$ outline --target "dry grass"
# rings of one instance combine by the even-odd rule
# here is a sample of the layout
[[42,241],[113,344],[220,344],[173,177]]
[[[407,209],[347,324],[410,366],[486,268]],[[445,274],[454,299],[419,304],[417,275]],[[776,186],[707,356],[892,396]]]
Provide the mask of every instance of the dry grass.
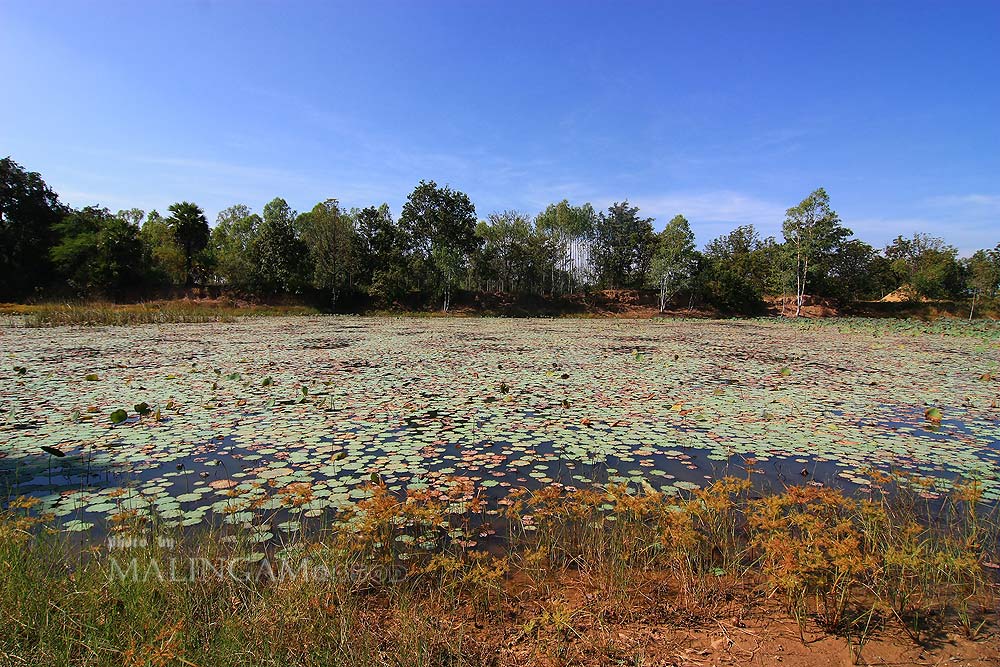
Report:
[[[980,507],[977,484],[958,485],[944,500],[923,500],[918,480],[891,480],[875,474],[869,495],[852,497],[828,488],[805,486],[759,497],[750,478],[726,478],[683,499],[625,486],[575,490],[557,486],[511,494],[498,516],[471,485],[457,481],[449,491],[397,494],[373,484],[368,497],[324,529],[309,530],[260,561],[243,561],[254,549],[252,533],[212,530],[186,535],[157,528],[155,518],[124,512],[113,522],[113,536],[140,538],[129,548],[73,550],[31,510],[32,500],[14,500],[0,522],[0,593],[8,619],[0,628],[0,657],[5,665],[336,665],[643,664],[650,647],[621,639],[632,629],[656,623],[676,628],[742,627],[742,619],[786,610],[801,632],[841,637],[858,661],[872,637],[899,636],[921,644],[947,630],[973,638],[988,632],[995,619],[996,516]],[[241,564],[237,572],[209,570],[189,581],[188,558]],[[277,490],[288,510],[300,507],[311,497],[307,484]],[[490,539],[491,519],[505,522],[504,539]],[[181,541],[168,548],[148,538],[160,536]],[[170,558],[183,564],[171,572]]]
[[281,306],[246,304],[215,300],[175,300],[127,304],[118,304],[106,302],[52,303],[30,305],[0,304],[0,315],[11,316],[25,327],[47,327],[71,325],[82,326],[125,326],[143,324],[229,322],[243,316],[273,316],[318,314],[315,309],[305,306]]

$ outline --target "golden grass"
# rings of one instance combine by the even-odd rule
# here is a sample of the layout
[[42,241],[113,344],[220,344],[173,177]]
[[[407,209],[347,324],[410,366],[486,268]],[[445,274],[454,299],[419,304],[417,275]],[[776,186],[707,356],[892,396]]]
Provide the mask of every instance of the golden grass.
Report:
[[107,302],[51,303],[26,305],[20,304],[0,304],[0,315],[19,317],[25,327],[46,327],[72,325],[81,326],[123,326],[156,323],[181,323],[232,322],[238,317],[298,315],[313,315],[319,312],[312,307],[298,305],[277,305],[243,304],[221,300],[172,300],[125,304]]
[[[676,625],[690,627],[784,609],[806,631],[844,637],[857,661],[871,637],[901,631],[918,642],[947,628],[974,638],[995,620],[996,515],[981,508],[976,483],[958,485],[942,501],[924,501],[909,479],[902,484],[875,474],[870,494],[855,497],[827,488],[804,486],[758,496],[750,478],[726,478],[682,498],[622,485],[576,490],[556,485],[533,491],[516,491],[503,501],[501,518],[470,483],[457,481],[447,492],[394,493],[381,485],[370,485],[368,497],[321,531],[305,529],[260,561],[240,561],[254,551],[252,532],[211,530],[187,535],[157,527],[156,519],[127,511],[114,518],[112,536],[142,538],[126,548],[72,550],[42,517],[33,517],[31,499],[14,499],[0,520],[0,594],[8,620],[0,626],[0,655],[10,664],[81,665],[474,665],[515,663],[527,656],[567,665],[584,644],[604,656],[619,655],[613,643],[599,645],[594,633],[643,621],[655,613]],[[167,561],[196,558],[242,565],[238,573],[207,571],[190,582],[186,565],[168,577]],[[308,484],[276,490],[288,510],[300,507],[310,499]],[[253,511],[262,504],[259,494],[241,506],[239,490],[233,489],[234,511]],[[493,520],[506,523],[504,539],[489,541]],[[162,546],[153,536],[177,538],[177,546]]]

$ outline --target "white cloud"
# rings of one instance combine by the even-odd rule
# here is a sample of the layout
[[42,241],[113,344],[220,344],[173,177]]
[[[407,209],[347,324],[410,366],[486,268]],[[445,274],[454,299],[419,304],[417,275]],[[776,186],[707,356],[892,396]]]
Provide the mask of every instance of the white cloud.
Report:
[[937,196],[926,199],[926,204],[937,207],[959,207],[976,210],[983,213],[1000,214],[1000,195],[976,194],[967,194],[963,195],[951,195]]
[[722,222],[736,224],[773,225],[780,224],[784,217],[785,207],[780,205],[737,192],[723,190],[698,193],[671,193],[648,197],[638,197],[634,201],[643,211],[656,217],[668,219],[679,213],[691,220],[697,220],[705,222]]
[[689,220],[699,242],[703,244],[741,225],[754,225],[763,236],[779,236],[786,207],[780,204],[735,191],[723,190],[693,192],[675,192],[637,197],[629,200],[639,207],[642,214],[656,218],[656,227],[661,228],[669,219],[678,214],[682,214]]

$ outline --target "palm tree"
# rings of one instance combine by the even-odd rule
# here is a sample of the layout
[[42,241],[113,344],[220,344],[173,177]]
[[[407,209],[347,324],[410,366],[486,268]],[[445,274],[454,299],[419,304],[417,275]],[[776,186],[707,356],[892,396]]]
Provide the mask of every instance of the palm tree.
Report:
[[194,203],[186,202],[181,202],[170,205],[169,209],[171,216],[167,219],[167,223],[174,233],[176,239],[183,249],[185,264],[185,286],[190,287],[193,283],[192,265],[194,256],[206,247],[210,234],[209,226],[203,210]]

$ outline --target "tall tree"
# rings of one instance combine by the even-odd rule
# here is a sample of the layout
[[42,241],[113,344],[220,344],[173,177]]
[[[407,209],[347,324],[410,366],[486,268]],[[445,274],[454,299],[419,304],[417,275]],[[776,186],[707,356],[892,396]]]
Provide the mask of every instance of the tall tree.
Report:
[[587,203],[581,206],[573,206],[565,199],[556,204],[551,204],[534,218],[536,231],[546,237],[545,241],[539,245],[552,251],[546,259],[550,292],[571,292],[586,282],[589,265],[589,242],[592,236],[597,216],[591,204]]
[[499,291],[514,292],[521,292],[529,289],[531,280],[537,276],[531,250],[532,225],[529,215],[515,211],[492,212],[486,221],[480,222],[477,228],[477,236],[482,240],[476,257],[480,259],[478,270],[484,273],[488,281],[491,277]]
[[475,234],[476,219],[475,208],[466,194],[447,187],[438,187],[434,181],[421,181],[411,193],[403,207],[400,223],[410,238],[418,266],[430,268],[442,298],[442,311],[448,310],[454,285],[477,242]]
[[170,205],[169,210],[171,215],[166,221],[183,251],[185,274],[185,286],[192,286],[195,281],[195,261],[197,254],[207,247],[210,236],[210,231],[208,222],[202,209],[192,202],[180,202]]
[[224,284],[241,289],[250,288],[257,283],[256,268],[253,256],[253,243],[262,222],[260,216],[252,212],[249,207],[243,204],[238,204],[225,209],[218,214],[216,224],[211,233],[210,242],[216,261],[216,269]]
[[56,194],[47,186],[38,173],[28,171],[8,157],[0,160],[0,300],[12,300],[25,297],[50,283],[50,249],[56,241],[55,225],[68,213],[68,209],[60,203]]
[[753,224],[739,227],[707,244],[704,254],[705,263],[700,276],[701,287],[710,301],[724,310],[742,313],[760,312],[763,306],[762,298],[770,269],[767,249],[773,245],[773,239],[762,240]]
[[960,267],[957,259],[957,249],[945,243],[943,239],[918,232],[909,238],[899,236],[885,249],[884,254],[891,263],[892,269],[897,278],[898,286],[906,287],[915,296],[933,299],[940,299],[958,296],[962,288]]
[[137,229],[140,229],[145,219],[145,213],[142,209],[136,208],[118,210],[116,217],[131,225]]
[[656,238],[655,248],[651,262],[650,274],[659,291],[659,309],[661,313],[665,312],[668,304],[680,290],[689,287],[697,264],[694,235],[686,218],[682,215],[675,215],[665,226]]
[[1000,284],[1000,244],[993,250],[978,250],[967,260],[967,285],[973,296],[970,308],[969,321],[973,319],[975,309],[979,300],[984,297],[991,297],[995,295]]
[[760,270],[762,278],[760,285],[760,294],[768,296],[778,296],[781,301],[781,315],[785,315],[787,304],[787,295],[795,290],[794,254],[786,243],[778,243],[772,236],[762,240],[758,247],[751,255],[755,272]]
[[652,225],[653,219],[640,217],[638,208],[626,202],[615,203],[597,217],[594,229],[591,256],[599,284],[606,287],[637,288],[643,286],[652,258],[655,234]]
[[150,273],[151,282],[158,285],[183,285],[187,279],[183,249],[178,242],[170,225],[156,210],[151,210],[139,232]]
[[880,295],[878,272],[875,267],[879,259],[878,251],[870,245],[859,239],[852,239],[841,244],[838,250],[830,259],[829,285],[832,295],[844,302],[851,302]]
[[357,269],[357,259],[355,253],[358,243],[352,217],[349,213],[341,211],[339,203],[336,199],[329,199],[317,204],[310,212],[300,215],[297,222],[302,239],[308,252],[310,281],[313,287],[329,293],[331,307],[335,309],[340,295],[350,284],[351,278]]
[[114,216],[105,208],[90,207],[70,213],[55,226],[61,241],[51,249],[51,256],[54,266],[69,286],[79,294],[102,294],[117,296],[140,285],[144,277],[144,267],[142,245],[138,226],[118,216]]
[[276,198],[264,206],[262,223],[252,245],[252,252],[258,289],[266,293],[295,292],[302,286],[305,267],[306,249],[296,232],[294,223],[296,215],[284,199]]
[[410,277],[407,268],[407,261],[410,254],[410,244],[408,236],[402,228],[395,223],[388,205],[384,203],[377,207],[372,206],[356,211],[354,216],[358,237],[360,269],[370,297],[378,304],[388,306],[404,295]]
[[800,315],[811,269],[814,273],[837,249],[842,242],[852,235],[851,231],[842,226],[839,217],[830,207],[829,197],[822,187],[814,191],[797,205],[787,210],[783,230],[786,242],[793,248],[795,256],[796,300],[796,316]]

